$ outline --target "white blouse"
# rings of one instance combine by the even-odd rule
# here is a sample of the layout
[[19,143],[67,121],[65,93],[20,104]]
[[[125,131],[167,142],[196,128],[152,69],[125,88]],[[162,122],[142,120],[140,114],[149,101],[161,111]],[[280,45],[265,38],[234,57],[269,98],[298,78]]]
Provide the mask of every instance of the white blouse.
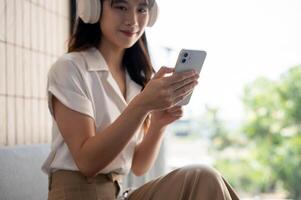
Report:
[[[46,174],[60,169],[69,170],[74,170],[79,171],[71,154],[59,130],[56,122],[53,116],[53,112],[51,100],[53,95],[62,103],[69,108],[76,111],[89,116],[95,120],[96,132],[99,133],[115,121],[117,117],[121,114],[131,100],[141,91],[142,87],[131,79],[127,71],[126,74],[126,100],[123,96],[107,65],[105,60],[100,51],[95,48],[90,48],[84,51],[68,53],[59,58],[56,63],[52,66],[48,74],[48,84],[47,88],[48,94],[48,106],[53,119],[51,152],[41,168]],[[116,172],[122,174],[126,174],[130,171],[134,151],[136,144],[143,138],[143,133],[141,125],[138,130],[131,139],[119,155],[107,166],[98,173],[103,173]],[[79,134],[75,132],[73,134]]]

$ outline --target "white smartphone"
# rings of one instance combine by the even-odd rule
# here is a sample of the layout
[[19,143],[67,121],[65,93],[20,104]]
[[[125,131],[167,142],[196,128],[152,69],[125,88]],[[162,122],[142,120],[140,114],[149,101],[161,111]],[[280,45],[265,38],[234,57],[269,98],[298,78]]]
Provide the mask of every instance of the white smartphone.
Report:
[[[182,49],[179,54],[175,68],[175,73],[177,72],[181,72],[189,70],[195,70],[199,73],[200,73],[207,54],[206,51],[199,50],[183,49]],[[176,105],[181,105],[179,106],[187,105],[189,102],[192,95],[192,92],[191,92],[182,100],[177,103]]]

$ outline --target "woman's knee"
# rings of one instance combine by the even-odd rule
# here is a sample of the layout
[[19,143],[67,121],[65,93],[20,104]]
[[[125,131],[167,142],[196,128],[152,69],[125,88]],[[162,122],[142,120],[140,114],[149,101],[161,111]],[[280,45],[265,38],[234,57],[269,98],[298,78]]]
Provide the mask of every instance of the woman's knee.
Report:
[[178,169],[181,171],[185,173],[204,174],[215,176],[219,176],[221,174],[214,168],[209,166],[197,164],[195,165],[189,165]]
[[211,182],[215,182],[221,180],[221,176],[219,172],[215,169],[209,166],[203,165],[190,165],[178,169],[178,172],[183,175],[185,176],[183,177],[194,179],[201,179],[198,181]]

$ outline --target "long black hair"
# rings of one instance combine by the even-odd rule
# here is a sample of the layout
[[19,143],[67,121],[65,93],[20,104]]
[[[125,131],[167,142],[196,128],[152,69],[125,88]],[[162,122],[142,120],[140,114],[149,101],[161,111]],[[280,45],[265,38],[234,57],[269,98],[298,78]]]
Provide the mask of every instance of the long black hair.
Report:
[[[145,32],[134,45],[126,49],[122,61],[122,66],[128,71],[129,75],[133,81],[142,86],[142,90],[151,78],[152,74],[155,72],[151,62]],[[98,48],[100,45],[102,37],[101,27],[99,21],[94,24],[87,24],[83,22],[79,17],[75,22],[75,26],[68,43],[68,52],[82,51],[92,47]],[[144,124],[144,129],[146,130],[149,124],[149,118],[148,116]],[[154,5],[154,0],[148,0],[148,4],[150,7]],[[111,0],[111,6],[114,2],[114,0]],[[100,0],[102,4],[104,0]]]

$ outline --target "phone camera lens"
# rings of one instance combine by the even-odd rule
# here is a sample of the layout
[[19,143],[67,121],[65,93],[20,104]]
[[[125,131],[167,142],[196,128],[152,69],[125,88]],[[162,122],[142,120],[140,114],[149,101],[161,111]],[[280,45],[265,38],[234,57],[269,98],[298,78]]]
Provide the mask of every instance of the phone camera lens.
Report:
[[185,57],[183,60],[182,58],[182,63],[185,63],[186,61]]
[[188,55],[188,53],[186,51],[184,54],[184,57],[187,57]]

